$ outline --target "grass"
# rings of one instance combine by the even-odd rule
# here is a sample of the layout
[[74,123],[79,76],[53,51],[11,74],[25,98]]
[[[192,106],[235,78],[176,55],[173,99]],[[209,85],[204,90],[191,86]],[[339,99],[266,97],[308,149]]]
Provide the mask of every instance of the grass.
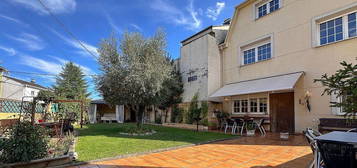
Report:
[[119,133],[128,127],[132,127],[134,123],[118,124],[112,123],[114,124],[99,124],[85,125],[82,129],[78,128],[79,134],[78,141],[76,145],[76,151],[79,155],[79,161],[86,161],[118,156],[119,155],[150,151],[152,150],[178,146],[191,144],[233,137],[233,135],[209,132],[195,132],[191,130],[148,125],[146,126],[158,132],[154,134],[146,136],[130,136],[120,135]]

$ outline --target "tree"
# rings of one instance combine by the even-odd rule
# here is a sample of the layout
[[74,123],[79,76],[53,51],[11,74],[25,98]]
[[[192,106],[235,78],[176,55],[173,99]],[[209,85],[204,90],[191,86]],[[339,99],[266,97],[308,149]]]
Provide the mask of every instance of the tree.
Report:
[[[55,96],[56,99],[75,100],[81,100],[85,102],[87,102],[90,95],[91,94],[87,92],[88,87],[87,83],[85,79],[85,76],[80,67],[76,65],[72,62],[67,62],[62,68],[62,72],[58,75],[56,79],[56,83],[53,87],[55,92],[56,98]],[[67,112],[74,112],[76,115],[76,119],[80,118],[82,111],[81,104],[76,102],[74,103],[66,102],[68,103],[59,103],[59,111],[58,116],[65,117],[66,117],[70,114]]]
[[162,31],[158,31],[153,37],[145,38],[139,33],[124,33],[123,38],[119,41],[120,45],[118,47],[117,38],[113,35],[107,39],[103,39],[98,50],[100,55],[98,60],[102,74],[97,77],[96,80],[97,88],[105,100],[112,105],[122,104],[134,107],[136,114],[137,126],[140,127],[142,120],[142,115],[144,114],[145,106],[155,104],[156,100],[155,99],[156,96],[162,88],[162,84],[170,77],[171,67],[166,58],[167,56],[165,35]]
[[80,67],[76,65],[72,62],[67,62],[62,68],[62,72],[58,75],[56,79],[56,83],[54,87],[55,93],[58,99],[80,100],[86,100],[90,95],[87,91],[88,86],[85,79],[84,78],[85,76]]
[[182,99],[181,94],[184,92],[183,85],[180,73],[174,67],[174,60],[170,60],[170,65],[172,66],[171,77],[164,81],[163,86],[157,96],[157,105],[158,105],[160,109],[165,110],[165,123],[167,119],[167,115],[169,108],[177,104],[182,102]]
[[340,63],[343,67],[343,68],[339,70],[334,74],[330,76],[326,74],[322,75],[321,79],[316,79],[313,81],[317,82],[321,82],[323,86],[327,86],[324,90],[322,95],[326,94],[329,95],[336,95],[337,98],[342,101],[336,102],[331,102],[331,107],[337,107],[343,109],[344,114],[345,112],[345,117],[351,118],[349,117],[355,118],[355,117],[357,113],[357,65],[349,64],[344,61]]

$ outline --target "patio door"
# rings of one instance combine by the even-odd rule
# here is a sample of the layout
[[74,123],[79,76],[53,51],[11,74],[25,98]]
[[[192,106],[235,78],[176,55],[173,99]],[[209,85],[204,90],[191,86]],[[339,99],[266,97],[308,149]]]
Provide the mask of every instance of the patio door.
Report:
[[271,131],[274,132],[287,132],[294,133],[295,129],[294,118],[294,94],[293,92],[289,92],[287,93],[278,93],[270,94],[270,109],[271,127]]

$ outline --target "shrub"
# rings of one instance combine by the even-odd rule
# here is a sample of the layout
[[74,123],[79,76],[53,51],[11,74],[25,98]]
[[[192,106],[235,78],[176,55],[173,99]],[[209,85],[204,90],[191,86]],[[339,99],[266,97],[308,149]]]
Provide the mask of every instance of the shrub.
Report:
[[155,123],[158,124],[162,124],[162,115],[158,115],[156,119],[155,117]]
[[176,106],[174,106],[172,110],[171,121],[171,122],[180,123],[183,121],[183,117],[184,111],[183,109]]
[[1,154],[0,157],[1,162],[6,163],[23,162],[27,162],[36,159],[47,157],[48,141],[49,140],[47,131],[43,128],[39,126],[35,126],[27,121],[23,122],[19,122],[10,128],[8,135],[8,139],[4,139],[0,147]]

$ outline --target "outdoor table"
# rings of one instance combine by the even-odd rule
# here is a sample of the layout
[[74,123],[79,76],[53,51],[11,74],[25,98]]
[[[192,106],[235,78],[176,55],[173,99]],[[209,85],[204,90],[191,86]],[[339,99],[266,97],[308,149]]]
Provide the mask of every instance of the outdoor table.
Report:
[[[357,148],[357,133],[353,132],[348,132],[334,131],[329,133],[316,137],[315,140],[319,140],[332,141],[349,144],[354,145],[355,148]],[[317,155],[314,155],[315,159],[317,160]],[[317,163],[315,163],[315,167],[317,167]]]

